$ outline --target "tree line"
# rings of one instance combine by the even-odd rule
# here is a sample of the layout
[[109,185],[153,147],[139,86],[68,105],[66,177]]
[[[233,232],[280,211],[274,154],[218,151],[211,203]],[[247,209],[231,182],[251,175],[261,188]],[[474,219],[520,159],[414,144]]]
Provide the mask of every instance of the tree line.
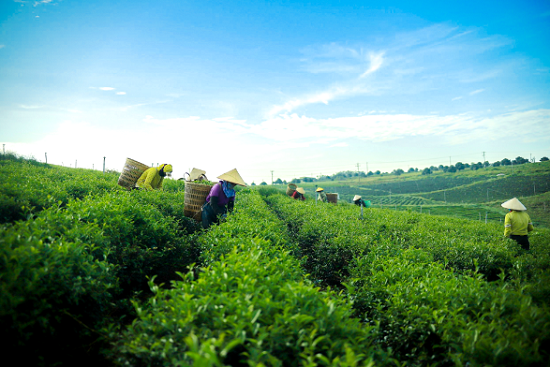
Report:
[[[535,163],[535,159],[527,159],[519,156],[512,160],[507,158],[491,163],[487,161],[474,163],[467,163],[457,162],[456,164],[447,166],[443,165],[426,167],[421,171],[422,175],[428,175],[437,171],[454,173],[468,169],[475,170],[491,167],[518,165],[529,163]],[[288,183],[316,182],[340,180],[351,178],[359,178],[375,176],[393,175],[398,176],[405,173],[404,169],[397,168],[390,173],[386,172],[381,172],[380,170],[367,172],[361,171],[353,171],[349,170],[336,173],[332,175],[321,175],[317,177],[302,177],[293,179]],[[282,180],[279,178],[272,184],[287,184],[287,180]],[[419,172],[419,169],[411,167],[406,172],[408,173]],[[548,161],[549,157],[541,157],[540,162]],[[267,183],[263,182],[259,185],[267,185]]]

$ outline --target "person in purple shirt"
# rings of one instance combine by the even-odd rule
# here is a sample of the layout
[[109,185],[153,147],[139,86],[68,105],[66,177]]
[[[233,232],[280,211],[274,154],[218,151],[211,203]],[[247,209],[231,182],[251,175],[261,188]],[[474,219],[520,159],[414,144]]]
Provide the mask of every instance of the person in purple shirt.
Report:
[[235,195],[235,191],[234,189],[236,185],[247,186],[239,174],[236,169],[234,169],[219,176],[220,181],[212,187],[208,195],[202,208],[202,225],[204,229],[208,228],[214,223],[219,223],[220,218],[225,218],[228,212],[232,212],[234,207]]

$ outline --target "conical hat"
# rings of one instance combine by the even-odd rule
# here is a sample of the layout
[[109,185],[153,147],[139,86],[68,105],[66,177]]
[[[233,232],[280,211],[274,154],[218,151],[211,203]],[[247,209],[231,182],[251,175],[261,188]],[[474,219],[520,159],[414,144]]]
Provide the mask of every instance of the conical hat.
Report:
[[324,189],[320,187],[315,191],[317,192],[324,191]]
[[515,210],[520,211],[526,211],[527,209],[518,199],[514,197],[514,198],[507,201],[501,204],[501,206],[507,209]]
[[357,201],[357,200],[361,199],[361,196],[357,195],[355,195],[353,199],[353,201]]
[[219,179],[243,186],[247,186],[246,184],[236,169],[227,172],[217,177],[219,178]]
[[305,194],[305,190],[301,187],[299,187],[295,190],[298,192],[303,195]]
[[188,181],[193,181],[197,180],[200,176],[205,174],[206,172],[203,170],[197,168],[193,168],[190,174],[189,173]]

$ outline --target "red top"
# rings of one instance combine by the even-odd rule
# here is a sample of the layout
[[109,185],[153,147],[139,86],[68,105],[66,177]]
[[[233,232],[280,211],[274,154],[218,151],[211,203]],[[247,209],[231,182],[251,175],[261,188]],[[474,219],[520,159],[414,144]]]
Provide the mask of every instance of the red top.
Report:
[[296,199],[301,199],[303,202],[305,199],[304,195],[300,194],[298,191],[294,191],[294,193],[292,195],[293,198]]

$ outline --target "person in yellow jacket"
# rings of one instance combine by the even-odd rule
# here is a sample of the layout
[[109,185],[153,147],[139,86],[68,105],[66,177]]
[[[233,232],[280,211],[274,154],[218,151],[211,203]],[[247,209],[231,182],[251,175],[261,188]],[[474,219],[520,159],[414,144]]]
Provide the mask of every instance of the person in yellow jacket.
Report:
[[530,246],[528,238],[528,233],[534,230],[532,222],[526,211],[527,209],[517,198],[513,198],[500,205],[503,207],[510,210],[505,217],[505,225],[504,236],[514,239],[524,250],[529,250]]
[[146,170],[140,177],[136,183],[136,187],[143,188],[150,190],[162,189],[163,179],[167,176],[171,176],[173,169],[172,165],[168,164],[162,164],[157,167],[152,167]]

